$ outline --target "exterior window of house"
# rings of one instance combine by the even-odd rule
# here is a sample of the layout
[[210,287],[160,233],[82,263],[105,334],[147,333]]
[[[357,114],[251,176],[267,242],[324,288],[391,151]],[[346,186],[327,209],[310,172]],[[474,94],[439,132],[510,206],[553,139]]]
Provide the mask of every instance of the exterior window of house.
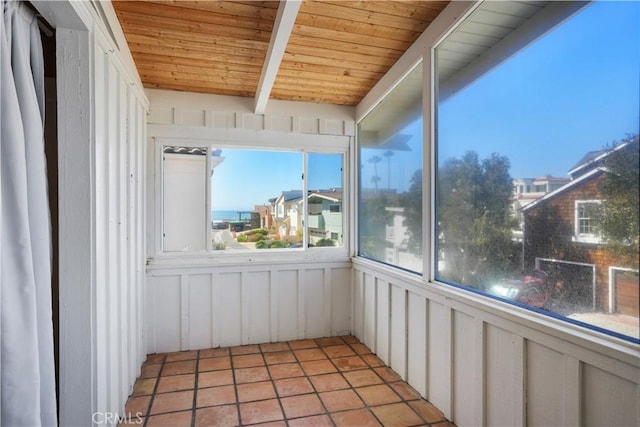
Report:
[[345,218],[340,214],[343,203],[343,154],[310,153],[307,160],[308,168],[308,193],[307,198],[310,208],[307,220],[307,227],[309,231],[307,241],[308,247],[340,247],[344,246],[343,234]]
[[313,246],[344,246],[342,214],[331,213],[330,205],[342,206],[344,153],[312,153],[304,151],[289,151],[204,145],[199,147],[162,146],[162,252],[227,252],[242,253],[272,249],[301,251]]
[[[551,2],[532,5],[512,2],[483,2],[435,47],[436,118],[434,156],[435,213],[433,223],[435,240],[433,276],[436,280],[636,342],[640,339],[638,265],[638,142],[640,109],[639,2],[597,2],[586,5],[570,2]],[[540,181],[534,187],[536,192],[514,198],[513,182]],[[519,16],[514,33],[494,24],[507,15]],[[552,26],[539,25],[538,15],[554,22]],[[613,271],[625,271],[624,281],[609,273]]]
[[601,213],[602,205],[600,201],[576,201],[576,235],[577,239],[584,238],[596,239],[596,242],[600,241],[599,225],[601,221]]
[[358,125],[359,198],[358,203],[358,254],[363,257],[393,265],[413,272],[422,273],[423,268],[422,251],[422,159],[423,152],[422,121],[422,83],[423,69],[421,63],[403,79]]

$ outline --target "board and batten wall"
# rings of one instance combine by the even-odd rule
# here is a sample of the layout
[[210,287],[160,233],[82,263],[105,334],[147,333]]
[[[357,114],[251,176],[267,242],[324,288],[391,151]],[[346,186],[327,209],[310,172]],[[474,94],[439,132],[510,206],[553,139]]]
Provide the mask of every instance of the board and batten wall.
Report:
[[292,340],[315,337],[349,334],[351,323],[350,314],[351,302],[351,266],[349,262],[319,262],[299,263],[260,263],[237,265],[170,268],[149,268],[147,282],[147,335],[148,353],[210,348]]
[[536,426],[640,426],[640,358],[637,344],[600,336],[596,333],[522,309],[491,301],[487,298],[440,284],[424,284],[421,278],[387,268],[366,260],[354,259],[353,328],[351,332],[458,426]]
[[59,421],[59,425],[104,425],[107,414],[122,414],[146,354],[143,332],[146,247],[145,225],[146,117],[148,103],[110,3],[103,3],[104,14],[99,14],[93,5],[87,2],[34,2],[39,12],[56,30],[57,102],[58,129],[60,269]]
[[355,131],[352,107],[335,106],[271,100],[265,115],[253,114],[253,99],[150,89],[146,89],[151,104],[148,119],[148,256],[146,294],[146,323],[147,353],[165,352],[260,343],[349,334],[351,327],[351,294],[352,270],[348,255],[328,258],[290,252],[277,254],[265,252],[250,257],[228,254],[188,254],[162,253],[159,237],[161,233],[160,168],[157,151],[160,144],[179,145],[192,143],[235,144],[255,147],[264,144],[284,148],[305,146],[317,148],[327,141],[343,141],[345,148],[352,144]]

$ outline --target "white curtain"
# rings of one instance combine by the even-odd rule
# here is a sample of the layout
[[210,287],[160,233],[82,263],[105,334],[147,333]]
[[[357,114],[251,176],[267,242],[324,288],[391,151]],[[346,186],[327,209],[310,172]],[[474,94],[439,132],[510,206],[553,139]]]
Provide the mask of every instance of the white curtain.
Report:
[[0,149],[0,338],[1,342],[0,361],[1,392],[0,421],[1,426],[32,426],[57,424],[51,298],[51,240],[43,134],[44,112],[44,86],[42,45],[35,13],[24,2],[2,0],[3,22],[0,33],[1,42],[0,79],[0,126],[1,130]]

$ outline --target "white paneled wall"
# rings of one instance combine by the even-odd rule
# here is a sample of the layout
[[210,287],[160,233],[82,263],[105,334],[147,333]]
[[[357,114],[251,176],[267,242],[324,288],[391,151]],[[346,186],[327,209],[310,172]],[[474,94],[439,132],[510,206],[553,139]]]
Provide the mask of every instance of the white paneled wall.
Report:
[[351,304],[351,263],[345,262],[292,263],[181,268],[149,267],[147,281],[147,322],[146,327],[147,353],[165,352],[271,342],[348,334],[351,326],[350,310]]
[[146,99],[140,88],[134,84],[125,71],[115,48],[100,32],[96,30],[94,50],[95,100],[95,149],[93,158],[95,174],[94,201],[95,213],[95,328],[96,412],[123,413],[124,405],[132,389],[146,355],[143,336],[145,263],[145,157]]
[[353,333],[424,396],[444,412],[447,417],[459,426],[578,425],[640,426],[640,355],[637,345],[613,339],[599,337],[594,333],[539,315],[515,314],[519,308],[497,308],[483,297],[471,297],[463,292],[440,285],[424,285],[419,278],[356,258],[354,265]]

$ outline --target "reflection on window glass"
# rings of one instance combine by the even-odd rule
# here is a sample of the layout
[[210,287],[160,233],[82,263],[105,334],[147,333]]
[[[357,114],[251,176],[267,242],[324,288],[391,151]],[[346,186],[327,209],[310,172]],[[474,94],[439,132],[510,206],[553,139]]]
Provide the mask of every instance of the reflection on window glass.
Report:
[[302,242],[302,164],[302,152],[264,151],[244,149],[216,148],[211,151],[212,166],[211,177],[211,241],[213,250],[237,250],[283,248],[294,247]]
[[343,217],[342,213],[343,195],[343,185],[342,180],[343,158],[342,154],[324,154],[310,153],[307,158],[308,172],[308,214],[307,218],[308,242],[308,247],[343,246]]
[[[498,40],[507,51],[518,51],[500,64],[482,56],[483,47],[478,44],[479,59],[469,56],[459,47],[479,21],[485,20],[502,7],[517,7],[510,3],[491,2],[482,5],[436,49],[438,89],[436,164],[436,279],[459,285],[633,340],[639,340],[638,229],[638,138],[640,54],[638,49],[640,4],[636,2],[600,2],[583,8],[547,33],[527,44],[494,34],[482,40]],[[547,8],[557,8],[554,1]]]
[[359,198],[358,223],[359,255],[416,272],[422,272],[422,115],[422,65],[419,65],[368,115],[358,124],[359,150]]

